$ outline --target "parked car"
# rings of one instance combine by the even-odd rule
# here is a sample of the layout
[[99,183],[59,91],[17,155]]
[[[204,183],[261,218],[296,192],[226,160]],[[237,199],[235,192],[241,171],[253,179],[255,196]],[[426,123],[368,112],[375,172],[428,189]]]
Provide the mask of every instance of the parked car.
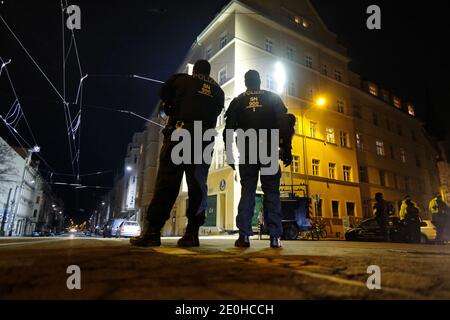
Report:
[[125,220],[126,219],[118,219],[117,218],[109,220],[104,229],[103,233],[103,237],[115,237],[117,232],[118,231],[120,226]]
[[422,220],[421,225],[421,243],[428,243],[433,242],[436,240],[436,236],[437,232],[435,227],[430,220]]
[[[349,241],[369,241],[380,242],[384,241],[384,237],[375,218],[370,218],[363,221],[357,226],[348,230],[345,234],[345,239]],[[388,229],[390,234],[391,242],[407,242],[404,224],[396,217],[390,217],[388,221]],[[428,243],[435,240],[436,236],[436,232],[431,222],[432,221],[421,221],[421,243]]]
[[116,233],[116,237],[118,238],[123,237],[132,237],[139,236],[141,232],[141,229],[139,224],[135,221],[123,221]]

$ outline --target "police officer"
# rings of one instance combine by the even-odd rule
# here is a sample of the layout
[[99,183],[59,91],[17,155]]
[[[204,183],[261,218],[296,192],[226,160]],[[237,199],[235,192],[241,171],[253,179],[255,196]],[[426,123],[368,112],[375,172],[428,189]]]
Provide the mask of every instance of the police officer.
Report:
[[437,193],[435,197],[430,201],[429,206],[430,213],[432,214],[432,223],[435,225],[437,234],[436,237],[436,244],[443,244],[445,241],[445,236],[444,234],[448,225],[448,219],[449,221],[448,214],[449,216],[448,208],[447,204],[444,202],[440,193]]
[[375,218],[380,228],[381,233],[384,239],[384,241],[389,242],[390,240],[390,236],[388,228],[389,207],[387,203],[383,198],[383,194],[379,192],[375,194],[375,198],[376,202],[373,209],[374,209]]
[[[178,142],[171,140],[171,136],[174,131],[181,128],[188,130],[193,135],[194,121],[202,121],[203,131],[216,127],[217,118],[224,106],[224,93],[220,87],[210,76],[210,64],[204,60],[200,60],[195,63],[192,76],[185,74],[176,74],[164,84],[159,92],[165,112],[169,117],[168,123],[163,130],[164,141],[160,153],[159,166],[153,198],[147,212],[146,223],[140,236],[130,239],[131,244],[138,246],[160,246],[161,229],[169,218],[171,210],[177,198],[183,175],[185,172],[188,188],[188,205],[187,214],[188,222],[185,234],[177,243],[182,247],[190,247],[199,246],[198,232],[200,227],[205,222],[205,211],[207,207],[207,177],[210,163],[206,163],[202,158],[202,164],[197,164],[191,159],[190,163],[175,164],[171,157],[172,150]],[[207,144],[203,143],[203,151]]]
[[[285,125],[288,120],[287,109],[279,96],[271,92],[260,89],[261,81],[258,71],[250,70],[245,75],[245,83],[247,90],[232,101],[225,115],[226,123],[224,134],[225,145],[231,145],[227,139],[230,135],[225,131],[241,129],[237,131],[239,140],[239,132],[245,132],[245,130],[278,129],[280,134],[280,147],[283,151],[279,154],[278,149],[272,157],[276,157],[276,169],[274,174],[263,174],[261,170],[266,166],[259,160],[252,164],[249,160],[253,156],[249,154],[249,140],[244,144],[238,145],[238,150],[241,155],[245,152],[245,157],[239,161],[239,171],[241,179],[241,197],[238,208],[238,213],[236,221],[239,232],[239,238],[235,243],[235,247],[250,247],[249,237],[253,235],[252,226],[252,219],[254,212],[256,191],[259,173],[264,194],[263,204],[264,208],[264,225],[270,236],[270,247],[279,249],[282,245],[280,240],[283,231],[282,226],[282,217],[279,187],[280,183],[281,171],[278,164],[278,159],[281,158],[286,166],[290,165],[292,160],[290,135],[285,133],[287,126]],[[265,141],[259,140],[259,134],[257,148]],[[270,130],[266,136],[271,137]],[[233,163],[228,162],[234,170]],[[268,146],[265,150],[271,150]],[[227,158],[230,151],[228,149]],[[272,143],[272,141],[265,142]]]
[[406,229],[406,237],[409,243],[420,243],[420,233],[421,235],[420,226],[419,208],[415,202],[413,202],[410,196],[406,196],[402,204],[400,211],[400,217]]

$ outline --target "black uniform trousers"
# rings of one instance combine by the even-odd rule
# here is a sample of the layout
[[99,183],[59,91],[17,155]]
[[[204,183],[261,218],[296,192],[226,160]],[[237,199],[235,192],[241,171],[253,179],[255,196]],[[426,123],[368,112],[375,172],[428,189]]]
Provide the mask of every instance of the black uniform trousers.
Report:
[[201,164],[174,164],[171,158],[171,153],[174,146],[180,142],[174,141],[170,141],[170,134],[164,140],[160,153],[159,165],[153,198],[147,210],[147,226],[153,230],[160,231],[163,227],[165,223],[170,217],[170,213],[177,198],[184,173],[185,173],[188,190],[188,208],[186,213],[188,220],[187,231],[195,231],[205,223],[205,212],[207,208],[207,198],[208,194],[207,179],[210,164],[203,163]]
[[[254,212],[256,191],[261,165],[255,164],[239,164],[239,170],[241,181],[241,198],[238,207],[238,214],[236,220],[237,225],[240,234],[248,236],[253,235],[252,226],[252,219]],[[278,167],[278,172],[274,175],[261,175],[262,190],[264,194],[263,202],[264,212],[264,226],[271,236],[277,237],[281,237],[283,232],[282,223],[282,215],[280,197],[280,185],[281,171]]]

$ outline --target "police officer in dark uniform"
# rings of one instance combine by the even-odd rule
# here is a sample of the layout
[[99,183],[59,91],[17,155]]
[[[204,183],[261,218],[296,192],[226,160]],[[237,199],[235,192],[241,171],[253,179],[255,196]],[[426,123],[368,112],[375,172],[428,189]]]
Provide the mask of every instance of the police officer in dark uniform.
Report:
[[[171,210],[177,198],[183,175],[185,172],[188,188],[188,205],[187,214],[188,222],[185,234],[177,243],[182,247],[190,247],[199,246],[198,232],[205,220],[205,211],[207,207],[207,177],[210,164],[202,158],[201,164],[195,164],[193,159],[189,163],[175,164],[171,157],[172,149],[179,143],[171,140],[171,136],[174,131],[181,128],[188,130],[193,135],[194,121],[201,121],[203,132],[208,129],[215,128],[218,116],[224,108],[224,92],[220,87],[210,76],[210,64],[204,60],[200,60],[195,63],[192,76],[185,74],[176,74],[164,84],[160,91],[160,95],[165,113],[169,116],[168,123],[162,132],[164,137],[163,145],[160,152],[159,166],[153,198],[147,212],[146,223],[140,236],[130,239],[131,244],[138,246],[160,246],[161,229],[169,218]],[[203,142],[202,153],[206,146],[212,142]],[[194,147],[192,142],[191,154],[193,158]]]
[[[281,154],[276,153],[276,173],[269,175],[261,175],[262,189],[264,193],[264,219],[265,229],[269,231],[270,237],[270,246],[274,248],[281,248],[281,243],[280,239],[283,231],[282,226],[282,217],[279,187],[280,183],[281,171],[278,164],[278,158],[282,159],[285,165],[289,165],[292,161],[291,146],[291,140],[284,134],[286,126],[287,114],[287,109],[279,96],[271,92],[260,89],[261,80],[257,71],[251,70],[245,74],[245,83],[247,90],[232,101],[225,115],[226,123],[224,134],[225,145],[232,145],[226,138],[231,136],[226,133],[227,130],[235,130],[240,129],[244,131],[250,129],[276,129],[280,130],[280,146]],[[235,247],[250,247],[249,237],[253,235],[252,226],[252,219],[254,212],[256,191],[259,173],[264,166],[259,158],[256,164],[249,163],[249,140],[244,145],[245,150],[238,150],[241,155],[245,152],[245,159],[239,159],[239,169],[241,180],[241,199],[238,207],[237,224],[239,231],[239,238],[235,243]],[[257,147],[265,141],[259,141]],[[229,154],[231,150],[227,151],[227,159]],[[234,164],[229,162],[234,170]],[[270,132],[266,135],[270,138]],[[265,150],[271,150],[268,146]]]
[[383,194],[379,192],[375,194],[375,198],[376,202],[373,209],[374,209],[375,218],[379,226],[381,234],[386,242],[390,242],[390,233],[388,227],[389,211],[390,211],[388,203],[384,200],[383,195]]

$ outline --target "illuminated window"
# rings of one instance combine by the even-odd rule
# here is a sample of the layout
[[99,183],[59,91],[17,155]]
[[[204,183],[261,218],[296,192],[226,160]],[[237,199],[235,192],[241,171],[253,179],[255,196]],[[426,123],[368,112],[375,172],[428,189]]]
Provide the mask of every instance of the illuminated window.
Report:
[[355,215],[355,203],[351,202],[347,202],[346,205],[347,212],[347,216],[352,217],[356,216]]
[[266,77],[266,88],[271,91],[274,91],[275,89],[275,83],[274,79],[272,75],[268,74]]
[[335,132],[334,128],[326,128],[326,141],[329,143],[335,144],[336,140],[335,142]]
[[288,81],[288,95],[291,96],[295,96],[295,86],[294,82],[290,81],[289,83]]
[[372,84],[370,84],[369,87],[369,93],[374,96],[378,96],[378,90],[377,86],[376,86]]
[[292,61],[296,60],[295,59],[294,49],[290,47],[287,47],[286,52],[287,59],[291,60]]
[[273,41],[270,39],[266,39],[265,42],[265,50],[270,53],[274,52],[273,51]]
[[293,19],[293,20],[296,24],[305,28],[308,28],[309,26],[309,22],[302,17],[298,16],[294,16]]
[[311,56],[306,56],[305,59],[305,63],[306,67],[311,68],[313,68],[313,60]]
[[377,140],[376,143],[376,152],[378,156],[385,156],[385,151],[384,142]]
[[312,162],[312,175],[317,176],[321,175],[320,174],[320,160],[316,159],[313,159]]
[[400,150],[400,156],[402,163],[406,163],[407,161],[406,153],[404,149],[402,147]]
[[300,173],[300,157],[298,156],[293,156],[292,166],[294,174],[295,173]]
[[344,101],[339,99],[338,101],[337,99],[337,111],[340,113],[345,113],[345,105]]
[[415,116],[415,111],[414,107],[410,104],[408,104],[408,114],[412,116]]
[[348,145],[348,133],[344,131],[340,131],[340,145],[343,147],[348,147],[349,143]]
[[310,137],[312,138],[316,138],[317,134],[317,123],[312,121],[310,123]]
[[396,108],[401,109],[401,100],[397,97],[393,97],[393,103]]
[[226,34],[222,34],[220,37],[219,42],[220,40],[220,49],[224,48],[227,45],[228,41],[228,35]]
[[349,182],[353,181],[352,180],[352,167],[348,166],[343,166],[342,169],[342,171],[344,175],[344,181]]
[[327,76],[328,74],[328,68],[326,64],[322,64],[321,71],[322,74]]
[[335,180],[336,178],[336,164],[334,163],[329,163],[329,169],[328,171],[329,175],[329,179],[331,179]]
[[363,151],[364,149],[363,135],[360,133],[356,133],[356,145],[358,150]]
[[335,69],[335,79],[340,82],[342,82],[342,72],[339,70]]
[[226,67],[223,67],[219,72],[218,77],[219,81],[219,85],[224,85],[222,84],[226,83],[227,79],[227,72]]

